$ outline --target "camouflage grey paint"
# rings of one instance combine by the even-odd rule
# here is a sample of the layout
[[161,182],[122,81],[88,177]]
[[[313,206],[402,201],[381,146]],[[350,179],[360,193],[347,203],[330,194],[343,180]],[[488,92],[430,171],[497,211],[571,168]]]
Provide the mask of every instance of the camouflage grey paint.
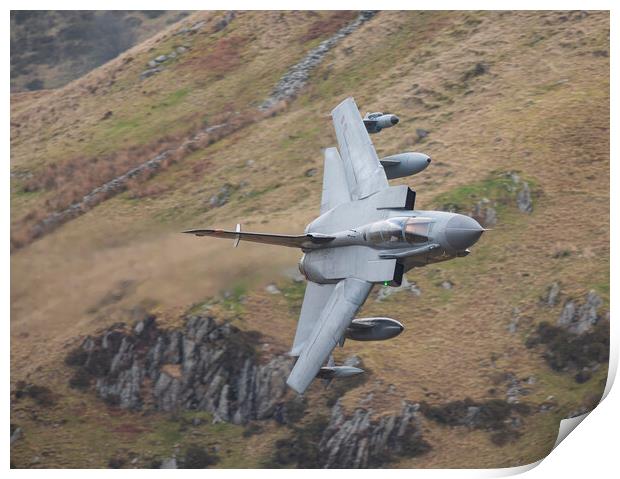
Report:
[[393,115],[369,114],[363,121],[352,98],[347,98],[331,112],[339,146],[326,149],[320,216],[307,225],[304,235],[284,235],[241,231],[239,226],[234,230],[201,229],[186,231],[197,236],[210,236],[233,239],[235,247],[240,240],[300,248],[304,253],[298,266],[308,282],[291,353],[298,359],[286,383],[299,393],[304,393],[316,376],[329,379],[361,373],[359,368],[333,365],[333,359],[324,366],[335,346],[344,344],[345,338],[356,340],[382,340],[396,337],[403,329],[401,324],[389,318],[370,318],[354,319],[375,283],[397,286],[401,284],[403,274],[413,268],[466,256],[470,247],[478,241],[484,230],[474,219],[461,214],[415,209],[415,192],[405,185],[390,186],[387,180],[419,173],[430,164],[430,157],[421,153],[402,153],[379,159],[368,134],[396,124],[399,119]]

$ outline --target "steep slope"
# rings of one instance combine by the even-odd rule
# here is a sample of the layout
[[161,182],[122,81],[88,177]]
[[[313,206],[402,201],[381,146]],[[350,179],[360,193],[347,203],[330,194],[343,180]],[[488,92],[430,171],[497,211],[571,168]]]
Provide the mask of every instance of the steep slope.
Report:
[[141,42],[163,28],[187,16],[189,12],[145,11],[34,11],[12,10],[11,19],[11,91],[37,90],[60,87],[108,61],[132,46]]
[[[467,258],[409,272],[415,287],[370,298],[361,315],[389,315],[402,321],[407,329],[397,340],[380,343],[347,343],[336,359],[358,354],[369,371],[367,381],[340,392],[345,423],[358,405],[383,415],[400,413],[402,400],[428,405],[417,413],[431,450],[394,459],[396,467],[493,467],[523,464],[540,458],[552,447],[560,418],[595,403],[607,375],[604,359],[588,368],[591,378],[577,383],[571,364],[556,372],[545,359],[546,347],[532,340],[541,321],[556,322],[572,300],[574,310],[588,303],[587,292],[595,290],[594,316],[602,325],[609,302],[609,16],[601,12],[380,12],[329,50],[298,95],[267,115],[259,110],[285,73],[309,51],[355,19],[358,13],[271,12],[197,13],[62,89],[12,97],[12,205],[11,371],[14,390],[18,380],[47,387],[60,397],[48,408],[30,399],[15,400],[11,419],[25,435],[11,450],[17,467],[60,465],[105,466],[112,456],[134,454],[140,467],[150,465],[146,457],[172,455],[175,443],[219,445],[220,465],[257,466],[275,458],[284,438],[320,443],[309,431],[318,424],[307,412],[297,429],[261,422],[262,433],[244,437],[242,426],[216,423],[187,436],[178,426],[200,414],[182,411],[176,422],[161,411],[148,418],[103,404],[92,390],[77,392],[67,384],[74,371],[63,363],[70,348],[119,321],[130,323],[136,304],[153,311],[162,327],[179,328],[192,304],[244,331],[260,331],[266,354],[284,354],[292,339],[303,287],[286,276],[298,259],[298,252],[247,244],[231,253],[230,243],[183,237],[177,232],[190,227],[244,225],[263,231],[298,232],[319,212],[323,149],[336,143],[328,114],[338,101],[351,94],[364,111],[394,111],[402,123],[372,139],[380,155],[409,150],[423,151],[434,157],[430,168],[417,177],[396,181],[416,188],[418,208],[450,208],[468,212],[494,210],[496,225]],[[171,147],[176,153],[155,175],[136,178],[126,189],[37,239],[30,230],[40,219],[71,204],[89,191]],[[488,408],[488,400],[513,401],[530,404],[530,414],[498,415],[517,424],[499,446],[488,438],[502,430],[457,416],[462,407]],[[235,126],[178,151],[187,139],[221,123]],[[103,438],[98,452],[83,446],[81,439],[96,434]],[[436,421],[455,400],[456,420]],[[315,384],[308,401],[321,401],[327,393]],[[560,292],[549,302],[546,290],[557,281]],[[271,295],[263,286],[275,280],[281,293]],[[167,59],[153,68],[148,63],[161,55]],[[322,403],[317,409],[329,415],[332,406]]]

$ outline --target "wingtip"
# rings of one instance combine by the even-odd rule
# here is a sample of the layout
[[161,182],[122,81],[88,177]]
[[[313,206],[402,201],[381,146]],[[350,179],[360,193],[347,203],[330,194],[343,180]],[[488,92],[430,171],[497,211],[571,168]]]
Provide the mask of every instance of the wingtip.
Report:
[[293,382],[289,382],[288,379],[286,383],[288,385],[287,386],[298,394],[301,395],[303,395],[305,391],[306,390]]
[[352,102],[356,107],[357,109],[357,106],[353,97],[352,96],[348,96],[343,100],[335,107],[332,109],[331,116],[333,117],[335,111],[343,105],[349,102]]

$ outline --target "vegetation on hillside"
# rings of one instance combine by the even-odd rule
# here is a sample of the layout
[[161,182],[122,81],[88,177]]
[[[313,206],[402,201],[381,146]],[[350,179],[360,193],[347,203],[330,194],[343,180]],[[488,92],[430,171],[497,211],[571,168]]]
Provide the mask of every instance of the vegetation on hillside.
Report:
[[39,11],[12,10],[11,15],[11,91],[37,90],[60,87],[114,58],[126,50],[149,37],[165,26],[173,23],[188,15],[188,12],[144,11]]
[[[56,89],[11,94],[11,402],[12,464],[16,467],[159,467],[166,464],[224,467],[309,464],[316,452],[317,430],[338,404],[346,421],[359,410],[374,412],[372,424],[401,411],[403,400],[422,405],[418,415],[428,449],[406,448],[388,464],[395,467],[501,467],[526,464],[544,456],[554,444],[560,419],[593,408],[603,392],[607,371],[605,349],[609,298],[609,14],[605,12],[378,12],[333,48],[310,73],[306,87],[268,113],[258,109],[291,66],[357,16],[357,12],[198,12],[168,26],[84,76]],[[390,182],[414,187],[418,209],[443,208],[484,215],[495,223],[467,257],[408,272],[410,287],[395,291],[386,302],[374,291],[359,316],[391,316],[407,328],[400,337],[381,343],[347,341],[335,354],[336,363],[359,355],[368,374],[352,386],[313,384],[305,405],[291,405],[293,426],[267,420],[241,425],[218,421],[210,412],[194,410],[134,412],[103,402],[94,391],[99,372],[84,368],[83,356],[70,356],[88,337],[134,322],[136,311],[149,310],[167,332],[183,327],[186,314],[212,315],[244,333],[261,332],[256,347],[258,361],[289,351],[303,294],[303,284],[290,277],[299,258],[298,250],[246,244],[232,251],[230,243],[178,234],[192,227],[230,227],[239,222],[249,230],[298,233],[319,213],[322,176],[322,149],[336,144],[328,112],[346,96],[353,96],[362,111],[388,111],[400,115],[400,125],[372,137],[379,156],[412,150],[428,153],[434,161],[422,174]],[[37,235],[37,224],[166,150],[172,151],[152,174],[138,175],[54,228]],[[568,305],[579,306],[592,289],[596,295],[593,329],[576,338],[559,323]],[[561,285],[553,302],[546,297],[553,284]],[[12,80],[32,81],[35,69]],[[38,34],[49,37],[55,32],[40,28]]]

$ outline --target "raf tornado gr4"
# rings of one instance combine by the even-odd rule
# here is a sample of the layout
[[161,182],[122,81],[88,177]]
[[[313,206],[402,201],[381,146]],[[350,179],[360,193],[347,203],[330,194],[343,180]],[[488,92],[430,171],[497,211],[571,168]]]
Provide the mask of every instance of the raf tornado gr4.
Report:
[[304,252],[298,267],[308,281],[291,353],[297,360],[287,381],[288,385],[299,393],[305,392],[315,377],[330,379],[361,373],[359,368],[334,365],[331,354],[336,345],[343,345],[346,338],[361,341],[390,339],[401,333],[404,328],[398,321],[385,317],[353,319],[376,283],[393,286],[401,285],[403,273],[415,267],[465,256],[485,230],[473,219],[458,213],[415,210],[415,192],[405,185],[389,186],[388,179],[408,176],[422,171],[432,160],[422,153],[402,153],[379,159],[368,134],[399,122],[394,115],[370,114],[363,120],[353,99],[347,98],[331,112],[339,147],[325,149],[323,187],[319,217],[310,223],[302,235],[284,235],[241,231],[239,224],[235,231],[212,229],[191,230],[185,233],[233,239],[236,246],[240,240],[299,248]]

